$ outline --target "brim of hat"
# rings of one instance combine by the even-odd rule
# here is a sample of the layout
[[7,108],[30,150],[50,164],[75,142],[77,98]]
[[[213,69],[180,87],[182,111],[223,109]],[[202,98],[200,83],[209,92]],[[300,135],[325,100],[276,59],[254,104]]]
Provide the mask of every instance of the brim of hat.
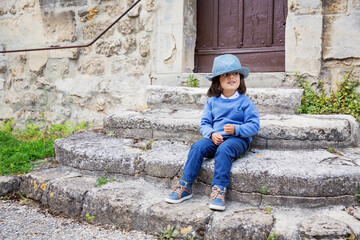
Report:
[[216,75],[209,77],[205,77],[207,80],[212,81],[212,79],[223,74],[228,73],[239,73],[243,75],[245,80],[249,75],[249,71],[250,72],[248,68],[244,67],[242,67],[242,68],[227,72],[223,72],[219,73]]

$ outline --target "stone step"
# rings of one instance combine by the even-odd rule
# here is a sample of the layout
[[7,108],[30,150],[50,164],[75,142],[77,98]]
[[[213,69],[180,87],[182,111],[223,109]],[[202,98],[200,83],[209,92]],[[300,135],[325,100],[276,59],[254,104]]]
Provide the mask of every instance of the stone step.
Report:
[[[182,109],[186,108],[199,109],[203,109],[205,103],[208,98],[206,95],[208,88],[170,87],[154,85],[148,86],[147,95],[147,100],[149,108],[159,108]],[[298,106],[300,106],[301,100],[303,93],[303,89],[285,89],[263,88],[247,88],[247,94],[257,107],[259,112],[261,115],[266,114],[294,114]]]
[[[360,147],[343,149],[342,155],[333,154],[321,149],[313,150],[282,151],[276,150],[251,150],[243,157],[234,162],[231,171],[228,199],[234,201],[257,206],[265,205],[282,206],[292,206],[309,208],[343,204],[356,204],[356,199],[354,195],[360,187]],[[115,176],[119,175],[126,176],[142,176],[150,181],[163,182],[169,186],[177,181],[181,176],[190,146],[181,142],[160,140],[160,141],[147,140],[139,142],[132,139],[115,138],[95,133],[88,132],[73,135],[65,139],[57,140],[54,144],[56,159],[61,166],[68,167],[71,171],[78,170],[88,174],[96,172],[100,175]],[[206,159],[203,164],[199,174],[195,188],[198,193],[209,195],[213,174],[214,160]]]
[[222,212],[211,211],[208,207],[209,197],[194,193],[193,198],[180,204],[168,204],[163,199],[170,191],[168,185],[158,182],[151,182],[143,178],[129,178],[124,176],[116,178],[100,187],[96,187],[98,178],[103,176],[88,175],[70,172],[60,167],[24,175],[21,181],[19,191],[28,197],[36,200],[47,206],[56,213],[61,213],[69,216],[87,219],[86,215],[92,218],[91,222],[127,230],[134,230],[143,231],[158,236],[170,226],[174,227],[177,239],[270,239],[267,237],[277,235],[279,239],[335,239],[344,239],[352,234],[360,233],[360,207],[340,206],[328,208],[303,209],[299,208],[288,208],[281,206],[264,205],[256,207],[228,200],[226,210]]
[[[254,138],[252,146],[256,148],[275,149],[305,149],[312,148],[345,147],[355,145],[359,140],[359,124],[352,116],[344,115],[265,115],[260,117],[260,121],[261,129]],[[202,138],[199,128],[202,110],[174,110],[165,108],[163,109],[150,109],[142,111],[125,111],[110,115],[104,118],[104,128],[109,133],[114,133],[115,136],[122,137],[148,139],[176,139],[180,141],[195,141]]]

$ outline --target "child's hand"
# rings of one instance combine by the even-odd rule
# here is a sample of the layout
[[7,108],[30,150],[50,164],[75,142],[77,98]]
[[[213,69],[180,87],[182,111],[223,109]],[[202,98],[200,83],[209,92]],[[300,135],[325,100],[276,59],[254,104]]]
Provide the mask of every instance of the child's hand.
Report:
[[221,134],[219,133],[214,132],[213,134],[212,132],[211,138],[215,145],[219,145],[223,142],[223,138]]
[[234,134],[235,132],[235,128],[233,124],[226,124],[224,127],[224,132],[227,134]]

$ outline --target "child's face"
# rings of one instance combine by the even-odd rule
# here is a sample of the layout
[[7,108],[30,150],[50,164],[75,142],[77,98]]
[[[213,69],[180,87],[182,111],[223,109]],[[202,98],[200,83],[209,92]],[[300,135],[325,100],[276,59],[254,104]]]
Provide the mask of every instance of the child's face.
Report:
[[220,75],[220,84],[223,89],[223,93],[225,96],[230,94],[233,95],[240,85],[240,74],[238,73],[227,73],[225,74]]

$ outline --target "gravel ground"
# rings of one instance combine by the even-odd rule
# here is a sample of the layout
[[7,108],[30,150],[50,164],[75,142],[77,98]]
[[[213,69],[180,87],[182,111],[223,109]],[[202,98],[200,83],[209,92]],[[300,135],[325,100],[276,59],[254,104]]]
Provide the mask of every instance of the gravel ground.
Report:
[[78,239],[117,239],[122,240],[126,239],[131,240],[137,239],[141,240],[154,239],[152,235],[147,235],[141,232],[134,231],[130,232],[124,232],[120,230],[110,229],[74,219],[52,215],[45,210],[31,204],[22,205],[19,202],[0,200],[0,239],[17,239],[15,240],[24,239],[69,239],[73,240]]

